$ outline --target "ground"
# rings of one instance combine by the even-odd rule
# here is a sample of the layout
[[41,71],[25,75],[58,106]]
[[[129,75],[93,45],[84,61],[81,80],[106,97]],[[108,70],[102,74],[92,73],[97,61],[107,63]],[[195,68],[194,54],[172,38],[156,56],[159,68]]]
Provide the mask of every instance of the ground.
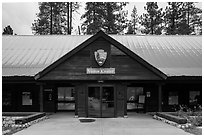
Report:
[[16,135],[189,135],[189,133],[185,132],[185,131],[157,120],[153,119],[151,115],[145,114],[132,113],[128,114],[128,118],[96,118],[96,122],[85,123],[81,123],[78,118],[74,118],[74,114],[72,113],[56,113],[52,115],[51,114],[50,118],[36,124],[35,124],[28,128],[23,130],[16,133]]

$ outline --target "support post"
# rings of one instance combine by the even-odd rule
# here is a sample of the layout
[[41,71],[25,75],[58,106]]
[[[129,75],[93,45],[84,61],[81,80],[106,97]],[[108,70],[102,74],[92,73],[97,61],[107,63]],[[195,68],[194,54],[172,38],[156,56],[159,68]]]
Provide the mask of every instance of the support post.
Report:
[[159,84],[158,87],[158,112],[161,112],[162,110],[162,84]]
[[78,93],[77,86],[79,85],[75,85],[75,117],[78,117]]
[[39,97],[40,108],[40,112],[43,112],[44,108],[43,110],[43,84],[40,84],[40,88]]
[[128,117],[127,114],[127,85],[124,84],[124,117],[127,118]]

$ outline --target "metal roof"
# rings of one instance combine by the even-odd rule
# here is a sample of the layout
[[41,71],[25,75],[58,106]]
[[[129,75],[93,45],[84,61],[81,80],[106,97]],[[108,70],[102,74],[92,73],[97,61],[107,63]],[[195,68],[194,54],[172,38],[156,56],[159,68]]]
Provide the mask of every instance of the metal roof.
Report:
[[[113,38],[125,46],[136,54],[161,71],[168,76],[202,76],[202,36],[179,36],[181,35],[173,36],[164,35],[154,36],[148,36],[126,35],[108,35]],[[84,35],[78,36],[68,35],[60,35],[20,36],[2,36],[2,76],[33,76],[73,49],[92,36],[93,35]]]

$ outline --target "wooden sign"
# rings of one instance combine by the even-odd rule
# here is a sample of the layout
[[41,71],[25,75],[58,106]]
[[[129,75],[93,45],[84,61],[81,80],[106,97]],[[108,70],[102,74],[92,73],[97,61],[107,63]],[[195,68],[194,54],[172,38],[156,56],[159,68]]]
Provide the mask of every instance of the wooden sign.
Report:
[[115,68],[87,68],[86,70],[86,74],[115,74]]

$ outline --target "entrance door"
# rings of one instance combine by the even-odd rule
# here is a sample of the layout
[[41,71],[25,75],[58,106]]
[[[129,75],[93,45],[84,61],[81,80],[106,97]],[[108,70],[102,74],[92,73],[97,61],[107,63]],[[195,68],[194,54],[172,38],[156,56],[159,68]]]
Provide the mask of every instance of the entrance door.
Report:
[[74,87],[58,87],[58,93],[57,106],[57,110],[60,111],[71,111],[75,110],[75,94]]
[[112,86],[89,86],[88,89],[88,117],[114,117],[114,87]]

